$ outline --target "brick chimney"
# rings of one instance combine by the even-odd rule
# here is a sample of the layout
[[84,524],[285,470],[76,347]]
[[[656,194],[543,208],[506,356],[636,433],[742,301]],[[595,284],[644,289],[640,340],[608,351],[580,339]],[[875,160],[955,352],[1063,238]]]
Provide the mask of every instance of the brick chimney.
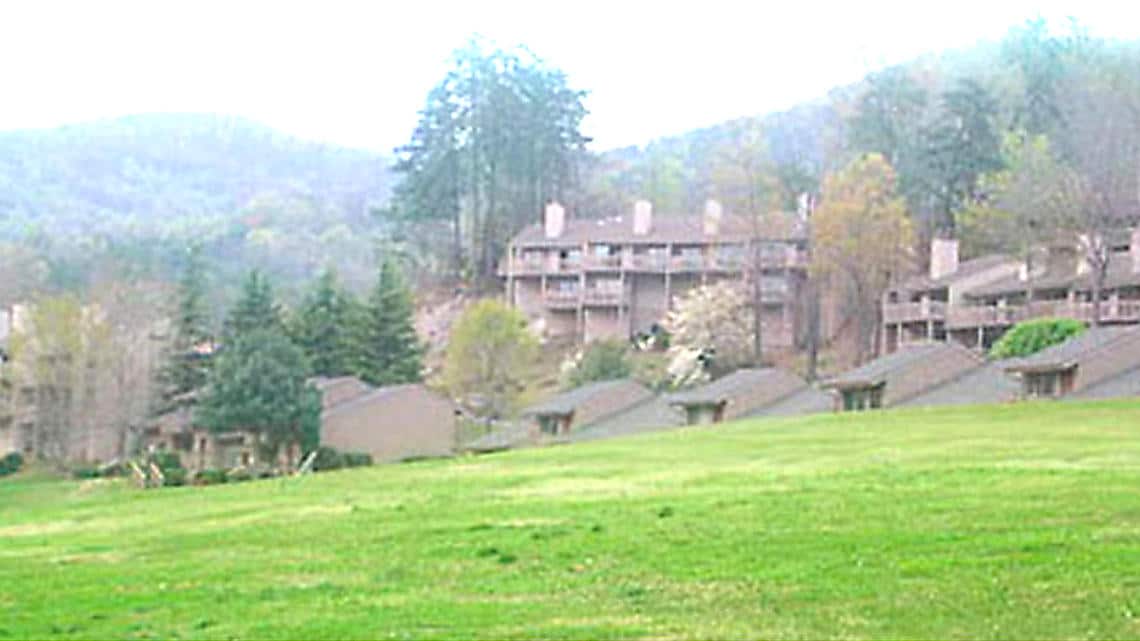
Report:
[[959,260],[959,242],[955,239],[934,238],[931,243],[930,278],[936,279],[953,274],[958,270]]
[[1129,252],[1131,260],[1132,271],[1135,273],[1140,273],[1140,227],[1132,228],[1130,236]]
[[563,207],[556,202],[551,202],[546,205],[544,216],[544,221],[545,237],[548,239],[555,239],[560,237],[564,231],[565,223],[565,211]]
[[710,199],[706,201],[703,217],[703,231],[705,235],[714,236],[718,234],[723,216],[723,210],[721,205],[718,201]]
[[640,236],[644,236],[650,233],[652,226],[652,203],[646,200],[639,200],[634,203],[633,222],[633,234]]

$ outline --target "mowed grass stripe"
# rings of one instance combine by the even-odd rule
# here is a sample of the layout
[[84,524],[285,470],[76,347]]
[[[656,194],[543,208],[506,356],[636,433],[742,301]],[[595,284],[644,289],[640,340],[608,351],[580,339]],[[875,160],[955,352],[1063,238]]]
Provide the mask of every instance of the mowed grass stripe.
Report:
[[382,467],[228,486],[140,492],[114,483],[75,483],[23,476],[0,483],[0,637],[234,638],[1037,638],[1140,638],[1140,401],[1087,404],[1045,403],[752,421],[563,447]]

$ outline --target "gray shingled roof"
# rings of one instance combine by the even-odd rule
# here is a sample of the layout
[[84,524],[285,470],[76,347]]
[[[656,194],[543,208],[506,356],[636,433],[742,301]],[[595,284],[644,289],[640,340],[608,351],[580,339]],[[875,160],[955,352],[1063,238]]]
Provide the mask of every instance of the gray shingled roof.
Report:
[[685,424],[684,417],[661,396],[653,396],[638,404],[621,412],[604,417],[592,424],[572,431],[569,436],[571,441],[582,441],[609,438],[647,432],[659,431],[679,427]]
[[1073,394],[1073,398],[1100,399],[1134,397],[1140,396],[1140,366],[1107,379]]
[[741,369],[709,383],[693,389],[673,394],[667,398],[670,403],[678,405],[693,405],[716,404],[730,399],[753,388],[764,385],[766,381],[778,376],[782,376],[786,374],[775,368],[758,368],[754,369]]
[[323,415],[327,417],[343,412],[363,404],[369,403],[411,388],[426,387],[421,383],[409,383],[407,384],[395,385],[378,388],[345,401],[324,409]]
[[1081,335],[1032,355],[1015,361],[1006,366],[1006,370],[1019,371],[1068,367],[1076,363],[1089,353],[1109,347],[1111,343],[1140,331],[1140,326],[1111,326],[1088,329]]
[[637,382],[627,379],[593,382],[557,395],[543,402],[526,408],[522,414],[526,416],[559,415],[570,414],[582,405],[591,401],[596,395],[617,389],[629,388],[631,404],[637,400],[636,395],[643,395],[647,390]]
[[750,417],[773,416],[789,416],[822,413],[833,411],[834,401],[832,395],[813,386],[809,385],[778,401],[749,414]]
[[1011,364],[1007,361],[992,361],[980,367],[968,371],[957,377],[898,404],[902,406],[935,406],[998,403],[1013,400],[1018,396],[1019,385],[1016,379],[1004,371]]
[[928,273],[917,275],[905,281],[899,289],[906,291],[922,291],[949,286],[958,280],[974,276],[979,273],[999,266],[1003,264],[1018,262],[1013,257],[999,254],[991,254],[962,262],[953,274],[948,274],[936,279],[931,278]]
[[949,343],[934,342],[908,345],[891,354],[881,357],[855,369],[825,381],[825,387],[842,387],[866,385],[877,385],[884,382],[891,373],[926,358],[936,358],[939,354],[954,350],[965,350],[965,348]]
[[[632,216],[626,216],[601,219],[567,219],[562,234],[556,239],[547,239],[542,224],[535,224],[523,229],[512,242],[519,245],[534,246],[578,246],[586,242],[614,244],[633,243],[655,244],[676,243],[741,242],[751,239],[753,232],[752,221],[744,217],[727,215],[722,218],[717,235],[705,235],[703,224],[703,217],[699,215],[663,215],[654,213],[649,234],[635,235],[632,228]],[[773,213],[761,233],[764,237],[773,240],[796,240],[805,238],[803,227],[796,213]]]

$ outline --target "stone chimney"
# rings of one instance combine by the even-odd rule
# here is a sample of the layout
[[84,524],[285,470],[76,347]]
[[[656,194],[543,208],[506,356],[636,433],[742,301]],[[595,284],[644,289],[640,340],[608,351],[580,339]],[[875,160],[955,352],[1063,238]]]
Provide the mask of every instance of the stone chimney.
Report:
[[720,226],[723,215],[723,210],[721,205],[718,201],[710,199],[706,201],[703,217],[703,231],[706,236],[714,236],[719,234]]
[[634,203],[633,222],[633,234],[640,236],[644,236],[650,233],[652,226],[652,203],[646,200],[639,200]]
[[959,260],[959,242],[955,239],[934,238],[931,244],[930,279],[936,279],[953,274],[958,270]]
[[544,221],[545,237],[548,239],[555,239],[560,237],[564,231],[565,223],[565,211],[563,207],[556,202],[551,202],[546,205],[544,216]]
[[1129,252],[1131,260],[1132,271],[1135,273],[1140,273],[1140,227],[1131,229]]

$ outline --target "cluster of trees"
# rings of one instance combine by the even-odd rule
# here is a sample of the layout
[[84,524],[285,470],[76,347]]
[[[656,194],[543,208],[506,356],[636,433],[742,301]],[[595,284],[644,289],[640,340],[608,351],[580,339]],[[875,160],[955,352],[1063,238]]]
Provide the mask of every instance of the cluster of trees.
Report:
[[174,290],[154,284],[126,284],[120,279],[103,283],[84,301],[72,295],[36,297],[10,342],[10,365],[3,370],[7,387],[25,396],[16,399],[35,410],[33,446],[41,457],[59,462],[130,456],[137,448],[141,430],[158,416],[181,410],[192,412],[195,423],[217,431],[244,430],[259,432],[266,456],[275,456],[282,446],[297,443],[308,452],[318,445],[320,394],[307,383],[309,377],[354,375],[376,386],[421,380],[423,348],[415,335],[411,292],[394,260],[383,260],[369,294],[360,300],[339,284],[335,271],[326,269],[310,286],[301,304],[290,310],[281,305],[268,278],[256,269],[248,273],[220,328],[210,302],[201,251],[188,252],[181,277]]
[[193,404],[196,422],[215,431],[244,430],[260,433],[267,456],[274,456],[284,444],[299,443],[308,452],[319,444],[320,396],[306,381],[313,376],[332,377],[353,375],[375,386],[421,381],[423,348],[415,335],[411,292],[394,260],[383,260],[373,289],[360,301],[340,285],[333,269],[322,271],[297,309],[287,313],[275,298],[271,282],[257,270],[251,271],[243,283],[240,296],[226,317],[216,351],[202,287],[200,255],[193,250],[179,288],[178,303],[167,365],[162,372],[164,411]]
[[[569,87],[565,73],[549,66],[526,50],[494,50],[478,40],[455,52],[450,72],[431,91],[409,143],[397,151],[399,155],[395,168],[403,180],[397,186],[391,212],[420,231],[422,254],[437,256],[438,267],[477,278],[492,278],[507,240],[526,224],[537,220],[548,198],[574,203],[588,139],[580,132],[580,123],[586,112],[582,102],[585,93]],[[451,239],[446,245],[437,241],[441,231]]]

